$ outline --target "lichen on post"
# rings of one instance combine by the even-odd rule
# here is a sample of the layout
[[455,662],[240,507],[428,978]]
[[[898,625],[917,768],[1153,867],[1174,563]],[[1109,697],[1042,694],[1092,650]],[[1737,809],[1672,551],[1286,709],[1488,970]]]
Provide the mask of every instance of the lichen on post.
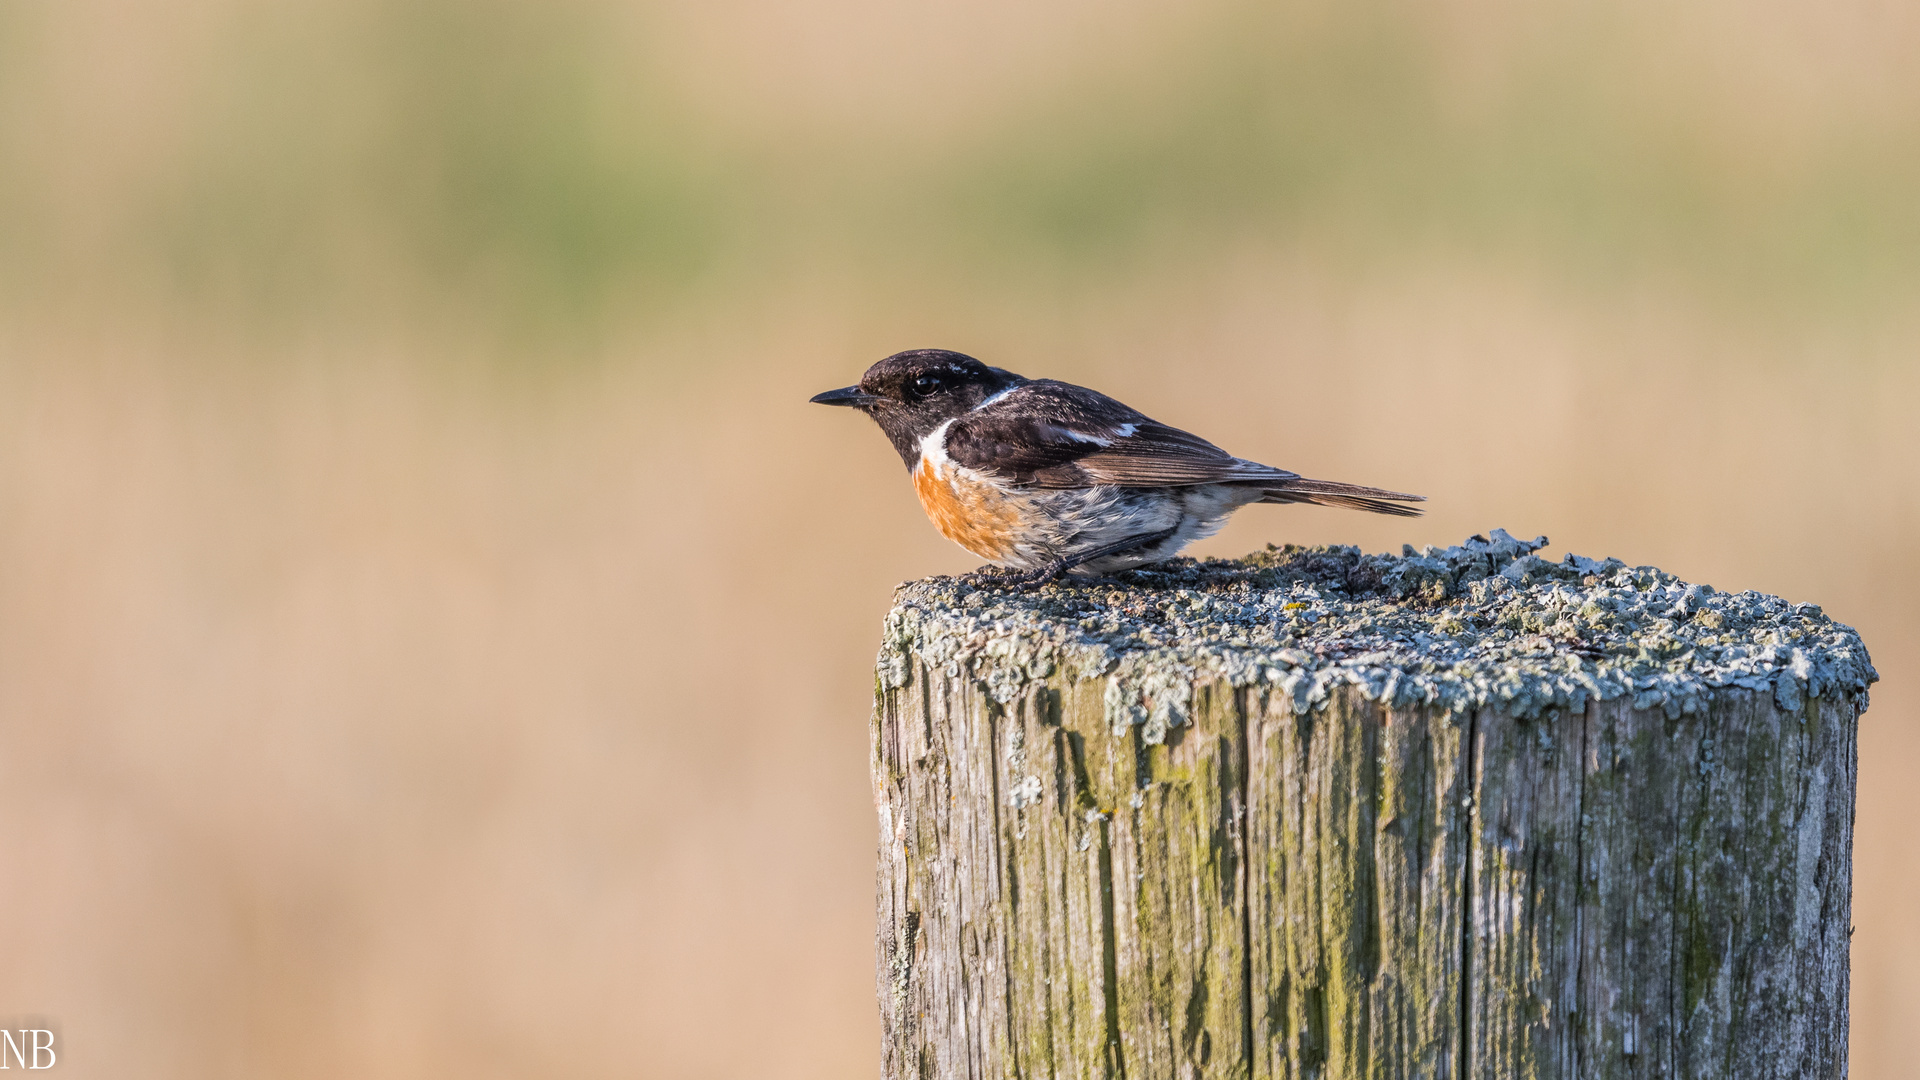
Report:
[[1541,546],[1497,532],[1455,547],[1381,556],[1343,547],[1270,549],[1239,561],[1192,560],[1022,593],[967,579],[931,579],[903,587],[887,620],[878,673],[872,764],[880,826],[878,960],[886,1078],[1843,1076],[1856,729],[1874,673],[1859,637],[1812,606],[1749,592],[1728,594],[1615,560],[1540,559]]

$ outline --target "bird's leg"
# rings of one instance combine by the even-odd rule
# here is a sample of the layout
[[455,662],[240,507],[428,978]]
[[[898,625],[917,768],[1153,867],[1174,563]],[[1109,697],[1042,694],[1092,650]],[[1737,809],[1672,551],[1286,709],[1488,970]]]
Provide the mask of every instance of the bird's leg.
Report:
[[1026,572],[1011,574],[994,579],[993,584],[1022,591],[1033,589],[1053,581],[1062,575],[1071,565],[1066,559],[1057,558]]
[[978,570],[958,575],[955,580],[962,583],[978,586],[1006,586],[1010,581],[1022,579],[1027,576],[1025,573],[996,566],[986,566]]
[[1066,557],[1057,558],[1039,567],[1010,579],[1003,579],[995,583],[1021,590],[1030,590],[1052,582],[1073,568],[1102,558],[1141,548],[1150,548],[1173,537],[1179,527],[1175,526],[1157,532],[1129,537]]

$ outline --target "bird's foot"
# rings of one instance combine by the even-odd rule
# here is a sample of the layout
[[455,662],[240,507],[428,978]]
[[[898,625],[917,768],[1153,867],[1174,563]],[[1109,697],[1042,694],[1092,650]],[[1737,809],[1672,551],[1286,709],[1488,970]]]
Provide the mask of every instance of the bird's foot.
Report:
[[1012,575],[1003,585],[1021,592],[1032,591],[1058,580],[1072,566],[1066,559],[1057,559],[1025,572]]
[[1071,564],[1065,559],[1056,559],[1046,564],[1023,572],[1004,568],[987,568],[959,576],[957,580],[971,585],[1018,591],[1031,591],[1057,580],[1070,568]]

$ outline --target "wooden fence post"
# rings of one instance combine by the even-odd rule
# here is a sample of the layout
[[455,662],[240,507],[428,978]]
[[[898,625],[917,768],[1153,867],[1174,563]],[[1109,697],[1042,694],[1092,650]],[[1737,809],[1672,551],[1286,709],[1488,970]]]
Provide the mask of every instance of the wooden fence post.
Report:
[[1368,557],[1351,548],[1273,549],[1240,561],[1190,562],[1021,593],[949,578],[912,583],[898,594],[879,660],[872,765],[880,823],[878,960],[885,1078],[1057,1078],[1759,1078],[1845,1075],[1855,730],[1875,675],[1859,637],[1812,607],[1754,593],[1727,594],[1613,560],[1546,561],[1499,530],[1458,547]]

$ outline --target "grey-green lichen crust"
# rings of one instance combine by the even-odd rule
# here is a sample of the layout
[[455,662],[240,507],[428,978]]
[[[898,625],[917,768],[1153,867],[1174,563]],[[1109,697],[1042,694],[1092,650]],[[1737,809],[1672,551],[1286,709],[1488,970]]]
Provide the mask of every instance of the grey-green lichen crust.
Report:
[[1117,734],[1136,724],[1151,744],[1185,721],[1196,681],[1216,678],[1240,687],[1264,682],[1289,697],[1297,713],[1320,706],[1342,684],[1385,706],[1437,708],[1455,714],[1491,706],[1522,718],[1631,695],[1636,708],[1662,707],[1671,717],[1697,711],[1715,691],[1730,687],[1771,692],[1780,708],[1796,712],[1808,698],[1863,693],[1877,677],[1858,633],[1811,606],[1755,592],[1722,593],[1651,568],[1569,555],[1555,563],[1535,554],[1548,540],[1522,541],[1498,529],[1449,548],[1403,549],[1403,555],[1364,555],[1356,547],[1274,548],[1237,560],[1177,560],[1105,578],[1071,579],[1027,592],[962,578],[931,578],[903,585],[887,618],[878,668],[884,688],[908,685],[916,658],[954,678],[969,672],[1002,704],[1058,670],[1073,678],[1107,677],[1106,713]]

